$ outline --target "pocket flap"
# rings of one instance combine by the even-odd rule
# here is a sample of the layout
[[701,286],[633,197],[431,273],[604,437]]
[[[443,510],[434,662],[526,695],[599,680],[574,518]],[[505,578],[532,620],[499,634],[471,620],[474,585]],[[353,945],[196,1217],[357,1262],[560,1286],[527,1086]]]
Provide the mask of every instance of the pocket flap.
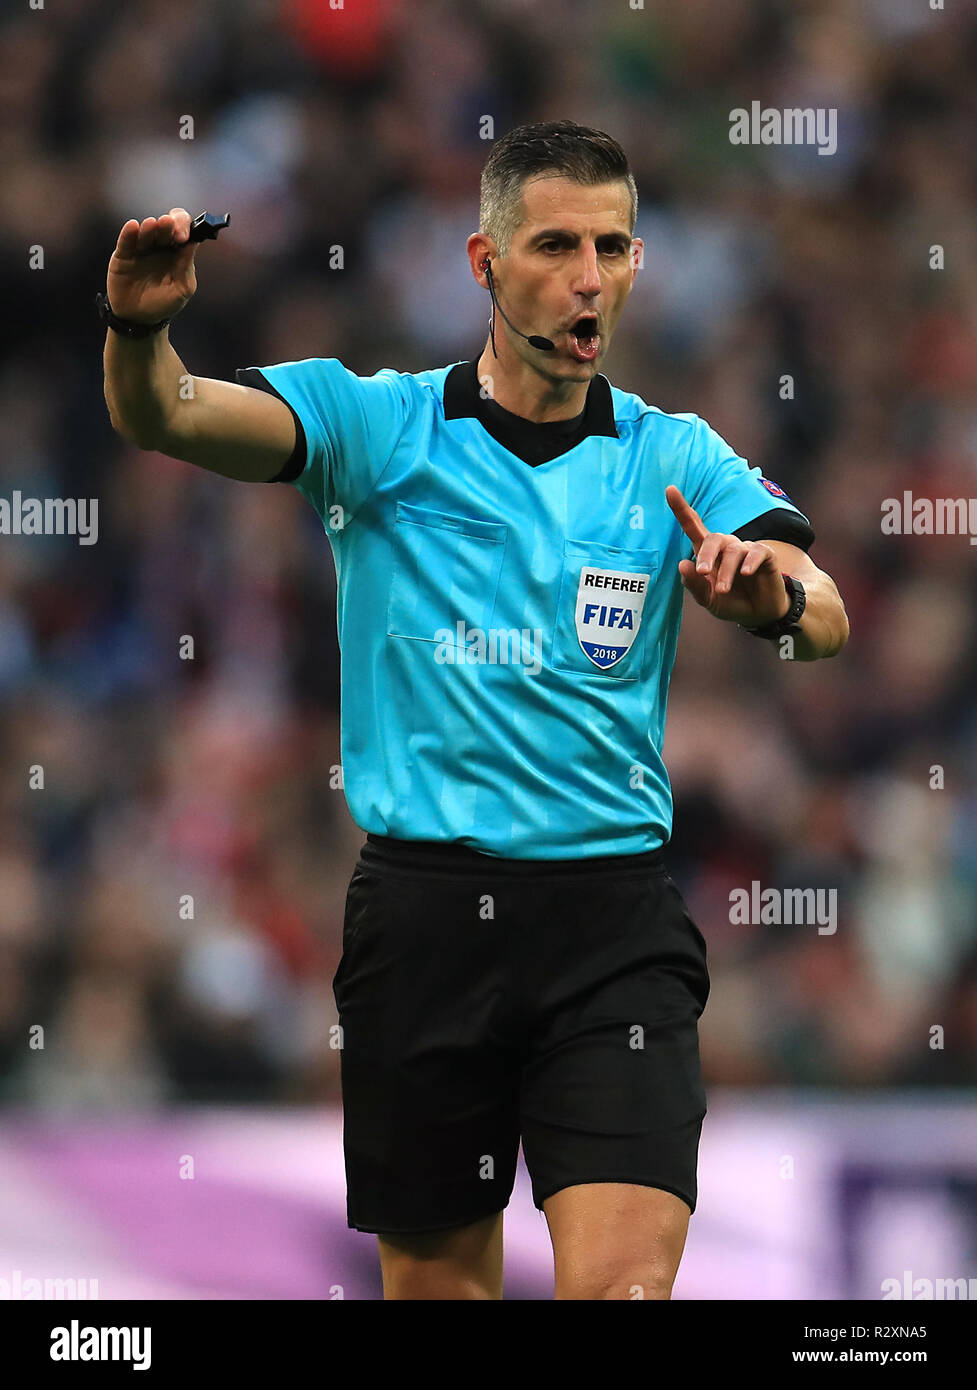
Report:
[[484,540],[494,543],[504,543],[508,529],[505,523],[488,522],[460,516],[433,509],[422,508],[398,501],[396,509],[396,522],[412,524],[453,531],[472,538]]

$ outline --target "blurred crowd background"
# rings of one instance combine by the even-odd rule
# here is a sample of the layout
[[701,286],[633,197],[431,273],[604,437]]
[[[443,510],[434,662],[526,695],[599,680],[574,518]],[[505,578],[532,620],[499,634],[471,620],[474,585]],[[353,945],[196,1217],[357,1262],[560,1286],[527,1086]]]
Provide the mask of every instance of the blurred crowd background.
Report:
[[[128,445],[112,431],[102,393],[103,330],[93,308],[122,222],[182,207],[232,215],[231,227],[197,254],[198,294],[169,332],[190,373],[232,380],[235,367],[333,355],[364,376],[386,366],[409,372],[479,356],[489,307],[468,273],[464,240],[476,226],[486,116],[497,137],[520,122],[568,117],[609,130],[627,148],[638,184],[645,263],[604,369],[615,384],[668,411],[696,411],[789,493],[818,533],[811,557],[837,580],[851,621],[851,643],[836,660],[794,665],[687,601],[664,746],[676,801],[670,868],[708,942],[714,989],[700,1028],[707,1083],[849,1087],[973,1085],[977,1068],[977,706],[974,699],[977,550],[964,536],[883,536],[879,518],[885,497],[970,497],[977,487],[977,7],[957,0],[941,13],[916,0],[694,0],[632,8],[626,0],[345,0],[226,0],[222,3],[78,0],[64,6],[7,5],[0,23],[0,289],[7,319],[0,365],[0,496],[99,498],[98,541],[0,535],[0,1099],[79,1115],[190,1100],[316,1102],[340,1096],[331,981],[340,957],[344,894],[360,842],[339,787],[338,663],[332,554],[313,510],[291,487],[239,484]],[[838,108],[838,148],[731,146],[728,113],[751,104]],[[837,928],[729,924],[729,892],[760,885],[837,890]],[[182,635],[194,636],[194,660],[179,659]],[[931,246],[945,247],[945,270],[931,269]],[[45,1028],[43,1053],[27,1045],[34,1026]]]

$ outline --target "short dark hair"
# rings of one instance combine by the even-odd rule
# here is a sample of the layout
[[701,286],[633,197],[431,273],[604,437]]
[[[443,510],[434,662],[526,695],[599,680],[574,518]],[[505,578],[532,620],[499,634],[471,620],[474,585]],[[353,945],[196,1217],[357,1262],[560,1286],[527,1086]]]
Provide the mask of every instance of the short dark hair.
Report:
[[520,223],[523,187],[526,180],[544,173],[558,174],[583,185],[596,185],[620,180],[627,184],[631,200],[631,233],[634,229],[637,212],[637,192],[626,154],[617,141],[604,132],[566,120],[523,125],[510,131],[495,144],[487,159],[481,178],[480,230],[494,239],[501,255],[507,255],[514,234]]

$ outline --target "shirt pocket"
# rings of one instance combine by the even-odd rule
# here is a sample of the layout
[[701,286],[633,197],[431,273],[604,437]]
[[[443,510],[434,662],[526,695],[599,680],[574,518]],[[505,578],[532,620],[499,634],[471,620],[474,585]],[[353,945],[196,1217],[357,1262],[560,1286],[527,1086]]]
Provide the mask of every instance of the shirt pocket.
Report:
[[635,549],[567,538],[565,542],[556,621],[554,626],[551,665],[554,669],[588,674],[604,680],[634,681],[640,678],[646,668],[649,651],[648,623],[653,600],[651,594],[661,566],[661,552],[656,549]]
[[444,642],[444,630],[451,632],[450,644],[465,647],[465,641],[457,642],[457,623],[487,631],[493,620],[508,528],[504,523],[489,522],[398,502],[396,508],[393,561],[387,613],[387,635],[430,642]]

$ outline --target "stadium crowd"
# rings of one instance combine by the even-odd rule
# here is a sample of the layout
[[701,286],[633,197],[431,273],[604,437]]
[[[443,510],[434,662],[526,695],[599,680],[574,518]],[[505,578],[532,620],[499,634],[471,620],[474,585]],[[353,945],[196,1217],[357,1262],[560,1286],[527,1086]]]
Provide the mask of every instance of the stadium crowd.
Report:
[[[886,497],[969,498],[977,471],[977,87],[977,8],[881,0],[794,5],[785,0],[694,0],[635,8],[623,0],[311,3],[306,0],[236,0],[207,4],[77,0],[70,8],[11,6],[0,21],[0,274],[8,324],[0,364],[0,496],[98,498],[98,539],[0,534],[0,1100],[85,1114],[186,1100],[335,1101],[340,1089],[331,980],[339,960],[345,890],[361,837],[341,789],[334,569],[319,519],[292,487],[240,484],[129,445],[112,431],[102,394],[102,329],[93,306],[122,222],[179,207],[231,214],[231,226],[197,254],[198,294],[169,332],[190,373],[233,380],[235,367],[334,356],[357,372],[416,371],[480,355],[489,305],[468,272],[464,241],[477,224],[479,173],[491,138],[524,121],[569,117],[615,134],[633,161],[646,259],[603,371],[665,411],[696,411],[783,488],[815,526],[812,559],[837,580],[852,625],[849,645],[837,659],[795,664],[686,601],[664,747],[676,803],[670,868],[708,942],[713,991],[700,1028],[707,1084],[864,1087],[972,1085],[977,1071],[977,550],[965,535],[885,535],[879,521]],[[730,144],[730,111],[761,105],[837,109],[838,149]],[[730,892],[751,886],[836,890],[836,927],[731,923]]]

